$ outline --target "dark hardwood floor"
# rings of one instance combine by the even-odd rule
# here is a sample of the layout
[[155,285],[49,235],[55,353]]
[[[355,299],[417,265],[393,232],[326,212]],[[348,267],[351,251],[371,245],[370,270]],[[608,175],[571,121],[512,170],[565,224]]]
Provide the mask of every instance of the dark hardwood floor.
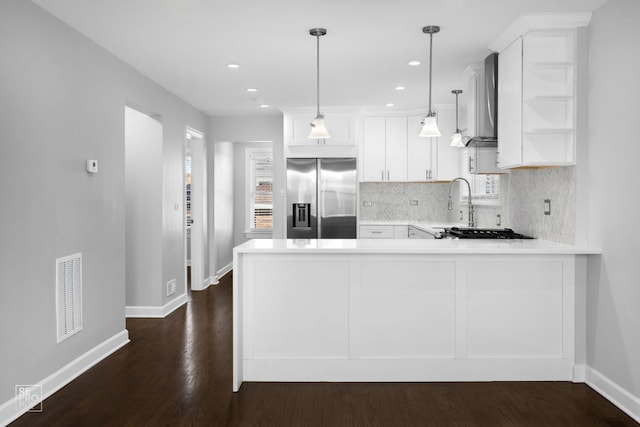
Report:
[[238,394],[231,393],[232,357],[231,275],[227,275],[219,285],[190,295],[189,304],[164,319],[127,319],[131,343],[97,365],[43,402],[43,413],[29,413],[14,422],[12,426],[315,426],[611,426],[638,426],[634,421],[586,385],[563,382],[420,383],[245,383]]

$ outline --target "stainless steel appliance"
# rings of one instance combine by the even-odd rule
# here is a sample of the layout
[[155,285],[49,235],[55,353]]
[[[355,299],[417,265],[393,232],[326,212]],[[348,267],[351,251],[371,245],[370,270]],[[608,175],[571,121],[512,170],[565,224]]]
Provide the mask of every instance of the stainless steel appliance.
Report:
[[497,147],[497,111],[498,107],[497,103],[498,99],[497,95],[498,89],[498,53],[493,53],[486,57],[484,65],[484,86],[476,98],[477,120],[476,129],[468,130],[476,134],[471,134],[472,138],[467,143],[468,146]]
[[356,238],[356,193],[357,187],[356,158],[288,158],[287,163],[287,237],[313,239],[342,238],[347,239]]

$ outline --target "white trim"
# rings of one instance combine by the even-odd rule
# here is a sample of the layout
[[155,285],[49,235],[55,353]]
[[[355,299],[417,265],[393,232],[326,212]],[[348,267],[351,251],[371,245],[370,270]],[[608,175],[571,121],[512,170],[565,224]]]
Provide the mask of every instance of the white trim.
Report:
[[640,423],[640,398],[636,396],[593,368],[587,366],[586,371],[586,382],[589,386],[608,400],[636,421]]
[[167,303],[163,306],[126,306],[125,315],[128,318],[164,318],[183,305],[187,303],[187,296],[185,292]]
[[573,368],[573,377],[572,382],[577,383],[585,383],[586,379],[586,374],[587,366],[583,364],[576,364]]
[[[80,375],[122,347],[130,342],[129,338],[128,331],[125,329],[91,349],[49,376],[42,380],[38,381],[38,385],[42,385],[43,399],[47,398],[68,384]],[[16,411],[16,399],[15,397],[0,405],[0,425],[6,425],[15,420],[28,411],[24,410]]]
[[220,279],[231,271],[232,271],[233,267],[233,262],[231,262],[217,271],[215,278],[215,284],[218,284]]
[[588,26],[590,22],[592,14],[591,12],[567,12],[565,13],[536,13],[520,15],[500,36],[489,45],[489,49],[496,52],[501,52],[515,40],[519,37],[528,33],[534,30],[547,30],[574,29],[578,27]]

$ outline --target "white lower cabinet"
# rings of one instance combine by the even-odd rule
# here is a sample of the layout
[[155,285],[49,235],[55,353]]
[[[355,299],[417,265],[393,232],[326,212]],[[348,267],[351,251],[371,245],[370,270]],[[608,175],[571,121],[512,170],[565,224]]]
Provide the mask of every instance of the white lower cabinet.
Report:
[[394,239],[392,238],[400,239],[404,239],[408,238],[408,226],[404,225],[361,225],[359,228],[360,231],[359,236],[361,238],[379,238]]
[[576,314],[584,310],[585,299],[576,298],[576,282],[581,276],[573,255],[426,253],[411,253],[409,248],[391,244],[387,253],[372,251],[360,253],[352,249],[343,252],[239,253],[234,270],[234,292],[241,296],[233,301],[238,324],[234,331],[234,391],[245,381],[571,381],[577,378],[586,349],[576,335],[585,325]]

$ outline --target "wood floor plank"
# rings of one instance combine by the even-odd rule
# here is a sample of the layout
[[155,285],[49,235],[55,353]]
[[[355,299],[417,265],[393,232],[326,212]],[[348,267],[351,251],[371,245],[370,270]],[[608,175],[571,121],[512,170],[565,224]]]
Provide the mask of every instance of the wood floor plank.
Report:
[[380,427],[466,426],[490,427],[503,426],[538,427],[542,426],[617,427],[638,426],[633,420],[586,385],[563,382],[410,383],[244,383],[239,393],[232,393],[232,314],[231,273],[216,286],[190,294],[188,303],[164,319],[127,319],[131,342],[43,402],[43,413],[27,413],[13,423],[13,427],[64,426],[172,426],[238,426]]

